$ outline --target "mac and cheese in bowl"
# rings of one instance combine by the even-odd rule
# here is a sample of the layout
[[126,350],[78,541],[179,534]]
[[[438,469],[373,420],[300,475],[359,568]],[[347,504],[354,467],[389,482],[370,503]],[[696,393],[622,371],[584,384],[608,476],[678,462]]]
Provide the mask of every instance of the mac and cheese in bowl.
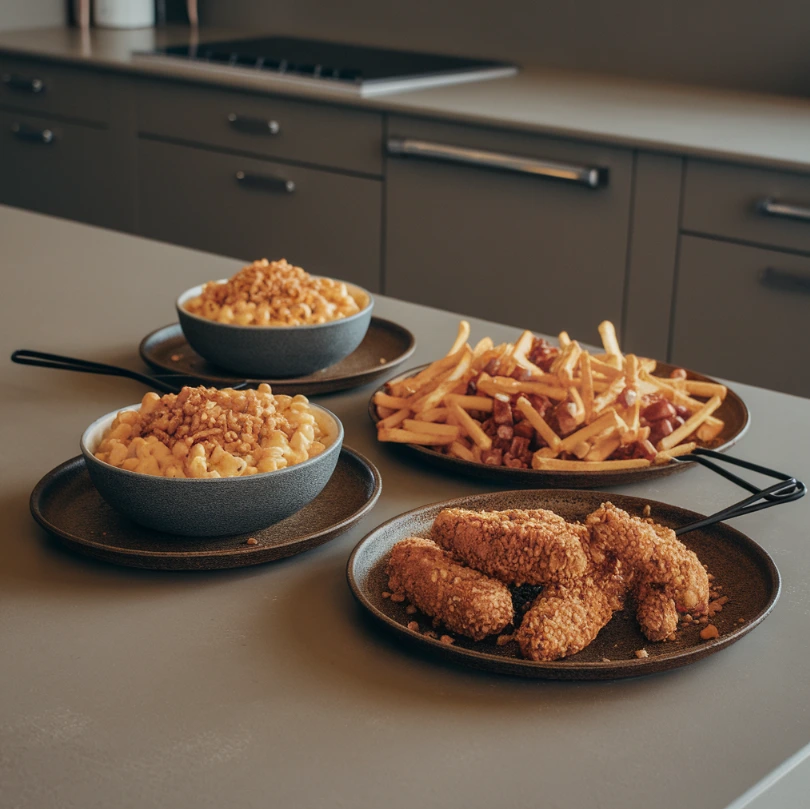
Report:
[[110,413],[93,422],[82,435],[81,448],[90,478],[103,498],[115,509],[141,525],[170,534],[201,537],[257,531],[295,513],[314,499],[329,482],[341,452],[344,428],[332,413],[300,396],[274,396],[268,384],[253,390],[185,388],[178,394],[146,394],[140,404]]
[[284,259],[271,262],[264,258],[245,267],[225,282],[209,282],[204,285],[200,294],[185,302],[184,308],[187,312],[219,323],[246,326],[297,326],[322,324],[357,314],[369,304],[368,296],[359,289],[352,289],[344,282],[328,278],[312,276],[300,267],[290,264]]
[[138,410],[124,410],[119,413],[94,454],[99,460],[129,471],[172,478],[206,478],[233,477],[275,471],[307,460],[325,450],[328,428],[304,396],[274,396],[269,385],[261,384],[256,391],[227,389],[184,387],[180,393],[159,396],[155,393],[145,394]]
[[357,349],[365,337],[371,321],[373,298],[366,290],[339,280],[311,275],[283,260],[271,262],[263,259],[244,268],[229,280],[212,282],[189,289],[177,298],[176,307],[183,334],[193,350],[206,360],[243,378],[269,380],[305,376],[334,365]]

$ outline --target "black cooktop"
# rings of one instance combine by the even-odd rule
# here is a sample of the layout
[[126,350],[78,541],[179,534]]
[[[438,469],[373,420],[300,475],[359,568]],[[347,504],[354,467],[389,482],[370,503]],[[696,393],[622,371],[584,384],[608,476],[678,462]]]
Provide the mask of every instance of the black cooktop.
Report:
[[394,50],[290,37],[263,37],[168,47],[152,54],[213,66],[234,67],[279,75],[358,85],[396,83],[428,79],[433,83],[437,77],[471,74],[485,78],[489,75],[506,75],[516,72],[516,66],[506,62]]

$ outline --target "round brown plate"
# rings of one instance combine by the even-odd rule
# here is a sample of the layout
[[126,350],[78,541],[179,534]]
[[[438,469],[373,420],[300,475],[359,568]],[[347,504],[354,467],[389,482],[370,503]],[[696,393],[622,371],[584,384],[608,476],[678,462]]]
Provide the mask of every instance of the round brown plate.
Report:
[[[362,607],[411,646],[455,663],[495,672],[533,678],[584,680],[611,679],[651,674],[689,664],[731,645],[757,626],[770,613],[780,593],[780,575],[770,556],[749,537],[721,523],[679,537],[707,566],[730,600],[711,620],[721,633],[718,638],[703,642],[699,636],[700,625],[678,629],[677,640],[657,643],[645,640],[631,610],[619,611],[588,647],[570,658],[552,662],[534,662],[522,658],[515,641],[499,647],[493,637],[477,643],[457,635],[451,646],[407,628],[407,623],[416,620],[422,630],[431,628],[430,619],[422,614],[407,615],[405,603],[395,603],[381,595],[387,588],[386,562],[393,544],[409,536],[428,536],[432,522],[441,508],[454,507],[487,510],[515,508],[547,508],[570,520],[581,520],[606,500],[640,517],[645,505],[651,506],[651,516],[658,522],[674,528],[694,522],[702,516],[683,509],[642,498],[577,490],[517,490],[471,496],[419,508],[391,519],[367,535],[356,547],[348,562],[347,575],[352,592]],[[634,653],[644,648],[649,656],[639,659]]]
[[[268,382],[276,393],[320,394],[358,387],[374,380],[399,365],[413,353],[416,340],[411,332],[398,324],[378,317],[373,317],[363,342],[354,352],[333,366],[304,377],[276,379],[246,380],[250,382]],[[243,382],[243,378],[210,364],[191,349],[184,337],[179,324],[171,324],[149,334],[140,343],[139,352],[143,360],[154,369],[168,371],[186,376],[191,380],[212,384],[220,387]]]
[[[444,454],[425,446],[389,442],[389,446],[403,448],[429,464],[460,474],[507,486],[520,486],[574,488],[608,487],[666,476],[691,467],[694,463],[674,462],[646,467],[613,471],[583,472],[522,469],[500,466],[493,466],[467,461]],[[725,399],[714,415],[726,422],[722,432],[709,448],[724,452],[737,442],[748,429],[750,418],[748,408],[740,397],[729,388]],[[428,365],[423,365],[393,377],[387,382],[394,382],[416,374]],[[688,378],[702,381],[717,382],[712,378],[687,370]],[[368,407],[369,416],[375,424],[378,420],[372,394]],[[659,362],[656,369],[667,374],[677,366]],[[386,390],[384,384],[375,393]]]
[[[133,567],[167,570],[210,570],[254,565],[294,555],[329,541],[347,530],[372,509],[382,491],[381,477],[375,466],[360,454],[344,446],[331,479],[319,496],[297,513],[270,527],[248,534],[208,538],[190,538],[161,533],[138,525],[119,514],[102,499],[90,480],[84,459],[80,456],[65,462],[43,477],[31,494],[30,509],[37,522],[73,550],[102,560]],[[249,537],[257,539],[257,545],[246,544]]]

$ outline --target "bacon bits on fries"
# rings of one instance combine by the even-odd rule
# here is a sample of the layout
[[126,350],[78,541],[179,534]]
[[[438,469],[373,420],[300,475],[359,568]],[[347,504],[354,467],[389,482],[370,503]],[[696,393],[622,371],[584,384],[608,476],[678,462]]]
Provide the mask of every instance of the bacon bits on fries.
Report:
[[592,355],[564,331],[559,336],[559,348],[525,330],[514,343],[495,345],[487,336],[471,347],[469,323],[461,321],[456,339],[447,354],[413,376],[388,383],[385,390],[374,395],[379,440],[422,445],[463,460],[495,466],[554,471],[612,471],[666,464],[702,445],[716,444],[725,424],[714,415],[728,392],[722,384],[688,379],[681,368],[665,378],[655,376],[656,361],[621,352],[614,325],[607,320],[598,326],[605,352]]

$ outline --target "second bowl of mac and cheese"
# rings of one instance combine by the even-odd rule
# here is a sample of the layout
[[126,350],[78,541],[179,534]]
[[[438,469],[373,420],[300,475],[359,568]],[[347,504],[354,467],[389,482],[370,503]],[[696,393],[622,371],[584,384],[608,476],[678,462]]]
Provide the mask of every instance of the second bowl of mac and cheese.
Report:
[[250,532],[278,522],[301,509],[321,492],[335,469],[343,440],[343,425],[330,411],[310,403],[304,396],[274,396],[268,385],[260,385],[257,390],[244,390],[186,387],[178,394],[146,394],[140,404],[107,414],[90,425],[82,436],[81,447],[92,482],[109,504],[132,520],[150,528],[172,534],[201,537]]
[[179,297],[176,306],[183,334],[192,348],[207,360],[231,372],[253,378],[278,378],[303,376],[331,366],[355,350],[363,340],[370,322],[373,305],[372,296],[364,289],[338,280],[310,275],[302,269],[283,260],[270,262],[264,259],[246,266],[230,279],[214,281],[188,290]]

